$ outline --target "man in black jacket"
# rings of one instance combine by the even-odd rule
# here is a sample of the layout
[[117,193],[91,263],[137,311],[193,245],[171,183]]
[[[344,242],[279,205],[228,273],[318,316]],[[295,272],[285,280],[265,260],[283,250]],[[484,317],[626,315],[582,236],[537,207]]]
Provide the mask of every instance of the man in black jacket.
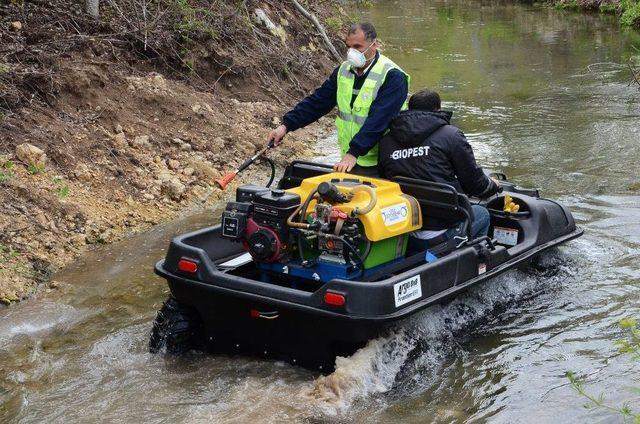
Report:
[[[449,123],[453,113],[441,110],[441,102],[439,94],[426,88],[412,95],[409,101],[409,110],[402,112],[391,122],[390,131],[380,140],[379,163],[380,173],[387,178],[401,176],[448,184],[468,195],[483,198],[489,197],[499,191],[499,185],[485,174],[476,162],[472,149],[461,130]],[[451,226],[450,222],[432,220],[423,225],[423,230],[412,233],[410,244],[413,250],[423,250],[435,244],[462,235],[462,224]],[[474,217],[471,227],[472,237],[478,237],[487,235],[490,219],[487,209],[478,205],[471,205]]]

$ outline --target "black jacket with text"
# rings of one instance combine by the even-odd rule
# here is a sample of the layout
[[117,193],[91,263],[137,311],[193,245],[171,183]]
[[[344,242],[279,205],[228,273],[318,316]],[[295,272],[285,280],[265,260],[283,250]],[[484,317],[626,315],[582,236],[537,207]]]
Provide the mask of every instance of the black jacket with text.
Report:
[[476,162],[472,149],[461,130],[450,124],[452,113],[444,111],[430,112],[418,110],[402,111],[391,123],[390,130],[379,142],[379,168],[381,175],[387,178],[401,176],[448,184],[467,195],[483,198],[489,197],[498,191],[499,187],[491,178],[487,177],[482,169]]

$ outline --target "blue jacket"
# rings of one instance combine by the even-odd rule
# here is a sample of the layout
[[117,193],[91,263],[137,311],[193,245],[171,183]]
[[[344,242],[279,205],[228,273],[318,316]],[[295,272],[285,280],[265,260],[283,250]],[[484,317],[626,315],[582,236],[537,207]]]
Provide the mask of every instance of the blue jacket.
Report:
[[[375,146],[388,128],[392,119],[398,115],[407,97],[408,91],[408,85],[405,75],[397,70],[390,70],[387,76],[371,106],[368,117],[360,130],[354,137],[350,143],[349,153],[356,157],[363,155]],[[336,96],[337,90],[337,75],[339,67],[337,67],[326,81],[310,95],[303,99],[290,111],[284,115],[283,122],[288,131],[294,131],[314,122],[331,111],[337,104]],[[360,89],[369,71],[361,76],[355,75],[354,89]],[[378,52],[373,63],[379,58]],[[352,102],[356,99],[354,95]]]

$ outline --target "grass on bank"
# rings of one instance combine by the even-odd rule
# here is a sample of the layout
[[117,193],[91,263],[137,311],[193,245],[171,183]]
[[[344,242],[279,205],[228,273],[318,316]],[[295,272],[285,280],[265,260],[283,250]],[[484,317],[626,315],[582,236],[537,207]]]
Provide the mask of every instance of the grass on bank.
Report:
[[640,0],[551,0],[556,8],[566,10],[575,10],[598,11],[602,13],[618,14],[620,22],[623,25],[640,29]]
[[622,14],[620,20],[623,25],[633,26],[640,29],[640,0],[621,0],[621,8]]

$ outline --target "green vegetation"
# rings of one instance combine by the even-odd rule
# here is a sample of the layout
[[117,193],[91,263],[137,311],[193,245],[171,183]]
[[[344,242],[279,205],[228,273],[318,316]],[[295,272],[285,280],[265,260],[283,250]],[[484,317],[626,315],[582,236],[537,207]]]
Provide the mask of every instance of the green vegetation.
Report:
[[56,186],[56,191],[55,189],[56,194],[59,199],[63,199],[68,196],[70,188],[69,187],[62,178],[58,177],[53,177],[53,181]]
[[373,3],[372,0],[356,0],[355,3],[358,7],[367,8],[371,7]]
[[13,171],[12,171],[14,164],[11,160],[6,160],[0,167],[0,185],[5,183],[9,181],[13,176]]
[[612,3],[601,3],[599,7],[599,11],[602,13],[614,14],[617,12],[618,8],[616,4]]
[[68,185],[64,185],[57,190],[57,196],[61,199],[65,198],[68,195],[69,191],[69,187]]
[[115,32],[126,34],[130,47],[142,54],[151,58],[158,58],[174,70],[177,61],[191,73],[195,66],[193,57],[198,57],[201,51],[195,48],[213,40],[218,44],[222,34],[233,33],[238,21],[243,19],[243,15],[248,14],[246,1],[223,2],[216,0],[207,2],[188,0],[163,0],[145,3],[144,14],[140,13],[140,5],[136,2],[117,0],[112,2],[107,2],[101,10],[101,22]]
[[620,4],[622,13],[620,20],[623,25],[634,26],[640,28],[640,0],[621,0]]
[[621,353],[632,354],[632,359],[636,361],[640,361],[640,327],[635,319],[622,319],[619,324],[621,328],[627,332],[627,339],[617,340],[616,345]]
[[28,172],[33,175],[40,174],[38,173],[44,172],[45,168],[45,166],[44,165],[34,164],[29,164],[27,168]]
[[219,18],[213,10],[202,7],[194,6],[187,0],[169,0],[169,5],[177,16],[174,28],[179,34],[182,43],[182,47],[178,56],[183,64],[189,72],[193,72],[195,65],[195,61],[192,57],[192,48],[195,43],[194,40],[203,36],[216,39],[218,35],[213,23]]
[[9,246],[6,246],[2,244],[0,244],[0,257],[1,257],[6,260],[15,258],[18,254],[18,253]]
[[[181,19],[175,24],[175,29],[184,33],[194,33],[198,32],[207,34],[212,38],[216,38],[217,34],[212,25],[212,20],[216,20],[219,19],[214,11],[211,9],[193,6],[188,0],[172,0],[170,3]],[[182,35],[188,37],[190,34]]]
[[0,75],[3,74],[4,74],[10,71],[10,67],[6,64],[2,63],[0,63]]
[[[566,375],[572,387],[582,396],[588,400],[583,406],[588,409],[597,409],[606,410],[620,415],[626,419],[632,419],[633,424],[640,424],[640,411],[633,411],[629,403],[625,403],[620,406],[613,406],[606,401],[604,394],[596,396],[587,392],[584,380],[579,377],[574,373],[569,370]],[[625,354],[631,354],[631,360],[640,361],[640,328],[636,320],[631,318],[620,320],[619,325],[626,333],[626,338],[616,342],[619,352]],[[632,389],[640,395],[640,387]],[[633,403],[636,405],[640,402]]]
[[[0,278],[6,278],[17,275],[29,279],[37,277],[34,269],[28,262],[25,257],[11,247],[6,245],[0,244]],[[19,300],[19,298],[15,293],[9,292],[0,293],[0,303],[9,304],[12,302]]]
[[560,0],[562,1],[557,1],[554,5],[556,9],[571,10],[578,10],[582,7],[578,4],[577,0]]
[[587,0],[553,0],[553,4],[557,9],[578,11],[579,10],[596,10],[602,13],[618,14],[622,25],[640,28],[640,0],[613,0],[609,1]]
[[327,28],[333,32],[337,32],[341,30],[341,29],[344,25],[344,23],[341,17],[339,16],[333,16],[325,19],[325,24]]
[[[5,278],[9,275],[14,274],[15,269],[13,265],[17,258],[18,253],[9,246],[4,245],[0,243],[0,278]],[[19,300],[17,296],[13,293],[5,294],[0,293],[0,303],[6,304],[10,304],[11,302]]]

